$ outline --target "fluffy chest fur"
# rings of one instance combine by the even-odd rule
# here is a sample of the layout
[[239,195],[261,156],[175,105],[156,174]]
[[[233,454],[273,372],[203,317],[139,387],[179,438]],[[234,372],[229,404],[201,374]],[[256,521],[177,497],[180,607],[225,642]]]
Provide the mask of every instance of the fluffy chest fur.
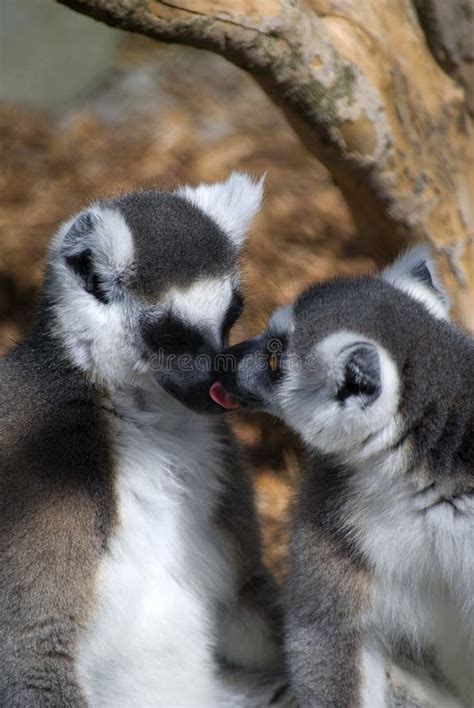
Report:
[[421,468],[404,475],[403,459],[401,453],[383,460],[366,462],[373,470],[360,470],[353,480],[353,491],[358,503],[351,502],[350,524],[363,552],[374,569],[373,600],[367,619],[371,631],[388,651],[408,642],[415,653],[430,653],[462,698],[472,702],[474,695],[474,683],[471,670],[474,665],[474,498],[471,488],[463,486],[455,476],[438,482],[430,481],[428,470]]
[[214,609],[219,602],[225,602],[232,594],[233,574],[225,558],[221,539],[213,523],[213,513],[220,493],[219,444],[216,434],[204,418],[183,415],[179,425],[172,420],[149,412],[128,411],[116,425],[118,466],[117,489],[119,522],[100,570],[98,585],[98,605],[91,625],[81,639],[79,654],[80,674],[85,693],[92,705],[115,706],[211,706],[215,704],[217,690],[213,669]]

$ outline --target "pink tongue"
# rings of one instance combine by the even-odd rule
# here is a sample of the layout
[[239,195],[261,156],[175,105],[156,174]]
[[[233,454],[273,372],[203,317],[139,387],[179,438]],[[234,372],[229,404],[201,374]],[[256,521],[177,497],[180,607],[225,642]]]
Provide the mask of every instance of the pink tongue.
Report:
[[225,409],[230,410],[234,410],[240,407],[239,406],[238,402],[234,400],[230,393],[226,390],[223,384],[219,380],[210,387],[209,393],[210,397],[219,405]]

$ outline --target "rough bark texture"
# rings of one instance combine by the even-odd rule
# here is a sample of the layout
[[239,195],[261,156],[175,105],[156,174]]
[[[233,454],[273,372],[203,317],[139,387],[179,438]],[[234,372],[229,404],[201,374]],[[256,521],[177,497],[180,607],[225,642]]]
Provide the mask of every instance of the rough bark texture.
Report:
[[[250,72],[279,105],[310,151],[327,166],[345,196],[363,238],[373,254],[381,260],[389,259],[407,243],[424,239],[431,243],[436,253],[442,277],[453,296],[456,317],[474,328],[474,245],[472,203],[474,191],[474,161],[473,128],[466,88],[472,50],[469,46],[469,10],[468,1],[402,0],[93,0],[60,0],[62,3],[116,27],[148,35],[162,41],[188,44],[217,52]],[[450,5],[449,23],[458,11],[466,20],[447,29],[443,6]]]
[[474,115],[474,5],[473,0],[415,0],[415,5],[430,48],[436,59],[443,69],[452,76],[463,86],[471,115]]

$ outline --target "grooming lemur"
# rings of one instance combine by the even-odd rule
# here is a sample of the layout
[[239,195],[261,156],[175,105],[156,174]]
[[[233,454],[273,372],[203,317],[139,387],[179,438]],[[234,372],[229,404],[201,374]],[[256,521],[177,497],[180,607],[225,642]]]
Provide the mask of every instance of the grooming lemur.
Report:
[[[63,225],[51,245],[37,323],[26,340],[0,361],[0,705],[5,706],[162,706],[166,708],[206,708],[235,705],[218,673],[223,661],[245,669],[266,670],[279,666],[277,615],[271,580],[262,564],[250,484],[229,431],[206,392],[215,375],[210,362],[224,344],[243,304],[238,269],[240,249],[249,223],[260,205],[262,185],[236,173],[226,182],[169,192],[142,191],[95,204]],[[241,705],[252,705],[250,696]]]
[[[264,334],[225,352],[238,363],[222,368],[221,381],[243,408],[268,410],[279,416],[302,436],[312,460],[302,474],[294,514],[287,599],[286,646],[293,688],[302,707],[335,708],[382,708],[392,700],[385,676],[390,664],[395,673],[421,666],[438,678],[445,688],[428,683],[418,697],[423,705],[474,705],[474,340],[447,320],[448,307],[427,253],[418,247],[375,277],[346,278],[308,288],[289,308],[276,312]],[[211,393],[225,407],[233,401],[216,383]]]

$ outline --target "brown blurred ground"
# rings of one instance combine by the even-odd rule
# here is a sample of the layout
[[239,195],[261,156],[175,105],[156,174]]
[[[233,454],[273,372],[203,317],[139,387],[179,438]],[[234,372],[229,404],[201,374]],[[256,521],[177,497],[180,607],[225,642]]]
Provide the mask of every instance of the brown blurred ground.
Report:
[[[65,109],[51,113],[0,105],[0,351],[5,351],[29,323],[36,289],[41,281],[42,259],[48,240],[60,222],[89,201],[139,186],[159,184],[170,188],[184,182],[192,183],[222,179],[234,168],[260,175],[267,171],[265,204],[251,231],[245,261],[248,309],[233,334],[236,340],[257,332],[274,306],[286,302],[307,283],[340,274],[365,272],[373,267],[371,259],[362,253],[350,217],[340,194],[326,171],[306,153],[280,114],[248,76],[221,59],[204,52],[174,47],[161,47],[141,38],[127,37],[115,68],[93,93]],[[235,423],[255,470],[257,501],[263,520],[267,557],[279,576],[284,570],[285,534],[284,527],[292,485],[297,474],[300,455],[294,439],[280,425],[262,415]]]

